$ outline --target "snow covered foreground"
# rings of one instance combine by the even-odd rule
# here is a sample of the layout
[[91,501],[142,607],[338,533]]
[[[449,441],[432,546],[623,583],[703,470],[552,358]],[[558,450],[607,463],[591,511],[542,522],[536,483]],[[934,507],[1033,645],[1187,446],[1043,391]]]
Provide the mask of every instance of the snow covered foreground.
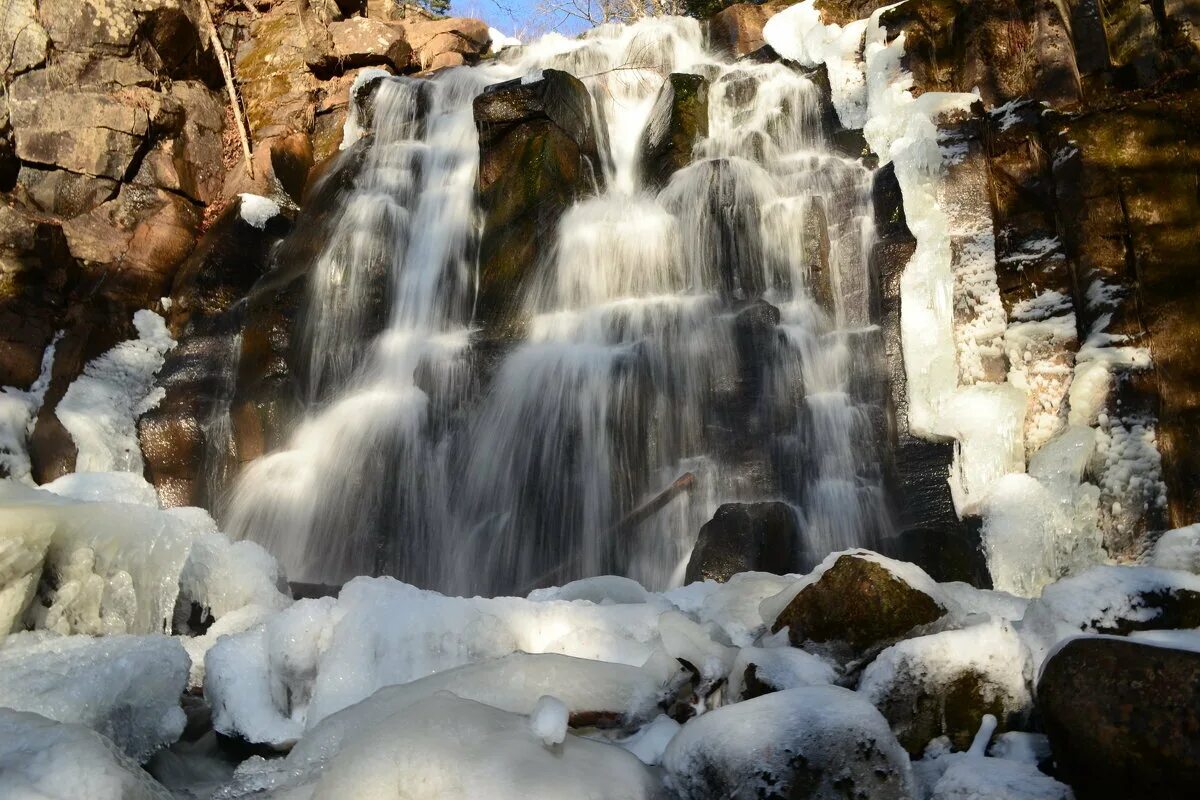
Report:
[[[656,594],[625,578],[597,577],[515,598],[450,598],[387,578],[355,578],[334,598],[290,600],[273,559],[251,543],[232,543],[197,509],[162,510],[136,475],[77,474],[39,491],[10,482],[0,483],[0,625],[0,797],[9,798],[413,798],[700,798],[769,796],[805,767],[811,797],[832,797],[836,785],[855,784],[879,798],[1067,798],[1071,790],[1037,770],[1048,751],[1043,736],[1015,731],[993,736],[991,716],[975,721],[981,730],[968,750],[936,737],[914,761],[900,744],[912,731],[880,713],[911,689],[933,695],[966,673],[981,674],[1012,721],[1027,718],[1038,668],[1055,647],[1072,635],[1150,619],[1158,612],[1138,598],[1200,588],[1200,576],[1171,567],[1190,567],[1200,530],[1173,531],[1145,567],[1103,566],[1049,585],[1036,600],[933,581],[917,567],[863,551],[850,551],[932,597],[947,613],[883,649],[849,660],[819,646],[795,647],[771,626],[782,609],[845,554],[834,554],[805,577],[742,573],[723,585],[708,581]],[[1134,634],[1149,644],[1196,649],[1200,638],[1194,630]]]

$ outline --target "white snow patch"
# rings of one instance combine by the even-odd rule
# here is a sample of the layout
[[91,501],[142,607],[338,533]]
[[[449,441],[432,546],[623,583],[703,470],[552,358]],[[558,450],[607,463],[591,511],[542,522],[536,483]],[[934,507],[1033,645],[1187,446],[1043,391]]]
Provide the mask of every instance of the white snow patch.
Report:
[[539,699],[530,715],[530,729],[535,736],[541,739],[546,747],[562,744],[567,734],[569,715],[568,707],[560,700],[550,695],[544,695]]
[[494,27],[489,27],[490,49],[492,53],[499,53],[506,48],[520,46],[523,44],[520,39],[506,35]]
[[249,225],[260,230],[264,230],[269,222],[274,218],[280,215],[281,211],[280,207],[275,201],[259,195],[248,193],[239,194],[240,202],[239,211],[241,219]]
[[1155,567],[1174,570],[1181,570],[1200,574],[1200,524],[1196,524],[1166,532],[1158,539],[1149,555],[1148,564]]

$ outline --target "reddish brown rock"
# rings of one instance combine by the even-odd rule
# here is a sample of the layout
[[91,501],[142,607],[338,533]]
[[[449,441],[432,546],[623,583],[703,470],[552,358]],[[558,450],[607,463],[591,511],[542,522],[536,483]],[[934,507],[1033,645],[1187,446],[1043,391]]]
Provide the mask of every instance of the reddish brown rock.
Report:
[[359,17],[332,23],[329,29],[333,46],[332,50],[309,60],[309,67],[319,75],[332,75],[351,69],[369,66],[387,66],[398,71],[407,70],[412,54],[412,50],[405,38],[404,29],[398,25],[390,25],[380,21]]
[[[490,39],[487,25],[480,20],[464,18],[435,19],[401,23],[413,52],[415,64],[422,70],[431,70],[437,57],[452,53],[462,56],[464,63],[474,63],[487,49]],[[440,63],[447,65],[447,61],[444,57]]]

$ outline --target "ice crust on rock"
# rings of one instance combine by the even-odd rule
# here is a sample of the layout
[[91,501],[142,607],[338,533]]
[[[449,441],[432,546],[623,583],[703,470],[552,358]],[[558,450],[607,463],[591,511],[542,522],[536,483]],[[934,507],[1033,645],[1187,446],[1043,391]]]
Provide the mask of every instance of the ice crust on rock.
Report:
[[159,748],[176,740],[184,728],[185,719],[179,700],[186,685],[189,659],[178,640],[162,636],[45,636],[24,633],[11,636],[0,649],[0,706],[35,713],[60,722],[82,724],[104,735],[129,756],[141,762]]
[[139,310],[134,314],[133,321],[139,338],[122,342],[86,365],[82,374],[69,387],[54,412],[69,433],[78,450],[76,471],[125,471],[141,473],[143,464],[136,426],[138,418],[145,412],[155,407],[165,394],[165,390],[154,386],[154,377],[163,365],[166,353],[176,346],[162,317],[149,310]]
[[561,744],[551,749],[530,729],[529,718],[442,692],[417,701],[401,716],[371,714],[372,699],[351,707],[339,715],[346,720],[332,718],[315,728],[287,758],[268,762],[255,758],[240,767],[233,785],[217,795],[218,800],[246,798],[312,800],[319,798],[370,798],[374,800],[402,800],[419,786],[419,796],[448,800],[555,800],[585,796],[599,800],[649,800],[660,797],[660,779],[633,754],[620,747],[567,734]]
[[757,795],[754,791],[782,790],[798,760],[804,764],[804,781],[813,783],[812,798],[845,797],[845,787],[853,786],[853,793],[883,800],[909,798],[914,793],[909,760],[880,713],[862,697],[846,689],[824,686],[792,689],[722,707],[689,720],[668,747],[663,760],[669,787],[685,800]]
[[990,620],[962,629],[941,632],[902,641],[882,651],[864,671],[857,691],[881,709],[892,702],[906,708],[911,698],[947,697],[961,680],[978,679],[983,703],[997,702],[1009,715],[1022,716],[1031,711],[1033,700],[1030,688],[1033,668],[1029,650],[1012,625],[1005,620]]
[[537,702],[530,716],[530,729],[547,747],[560,744],[564,741],[567,733],[569,717],[569,710],[563,702],[550,695],[543,695]]
[[1070,788],[1038,770],[1037,766],[1013,760],[951,753],[941,759],[947,762],[943,772],[932,789],[929,800],[1073,800],[1074,796]]
[[0,797],[14,800],[171,800],[171,794],[157,783],[133,760],[102,735],[81,725],[60,723],[36,714],[0,707]]

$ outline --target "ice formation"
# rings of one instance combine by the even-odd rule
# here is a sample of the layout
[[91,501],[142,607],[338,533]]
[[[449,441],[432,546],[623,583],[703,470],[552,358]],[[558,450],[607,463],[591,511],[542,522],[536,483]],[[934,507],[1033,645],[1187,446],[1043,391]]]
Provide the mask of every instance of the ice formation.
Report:
[[0,648],[0,707],[35,713],[60,722],[84,725],[103,734],[130,757],[142,762],[158,748],[175,741],[183,730],[185,719],[178,700],[186,685],[189,659],[178,640],[159,635],[149,636],[64,637],[31,633],[13,634]]
[[82,375],[71,384],[55,409],[56,415],[70,434],[77,449],[76,471],[125,471],[141,473],[143,465],[135,424],[142,413],[156,406],[166,391],[154,385],[154,377],[163,364],[166,353],[175,346],[163,319],[152,311],[142,310],[134,314],[133,322],[139,338],[122,342],[86,365]]
[[[291,601],[279,588],[282,579],[275,561],[253,542],[230,543],[203,509],[160,509],[148,504],[152,491],[139,476],[78,475],[46,487],[52,491],[30,489],[10,481],[0,482],[0,552],[6,553],[0,574],[6,581],[0,597],[0,631],[6,633],[25,624],[63,634],[170,633],[178,602],[187,609],[192,602],[216,619],[251,604],[275,610]],[[36,593],[43,574],[55,576],[44,594]],[[61,494],[115,499],[103,502],[80,501]]]
[[62,334],[61,330],[54,337],[43,354],[38,377],[27,390],[12,386],[0,387],[0,477],[6,477],[31,483],[30,471],[31,467],[27,450],[27,440],[31,432],[49,385],[55,349]]
[[14,800],[75,800],[86,797],[90,800],[171,800],[171,794],[143,771],[136,761],[128,757],[103,736],[80,725],[59,723],[36,714],[0,708],[0,796]]

